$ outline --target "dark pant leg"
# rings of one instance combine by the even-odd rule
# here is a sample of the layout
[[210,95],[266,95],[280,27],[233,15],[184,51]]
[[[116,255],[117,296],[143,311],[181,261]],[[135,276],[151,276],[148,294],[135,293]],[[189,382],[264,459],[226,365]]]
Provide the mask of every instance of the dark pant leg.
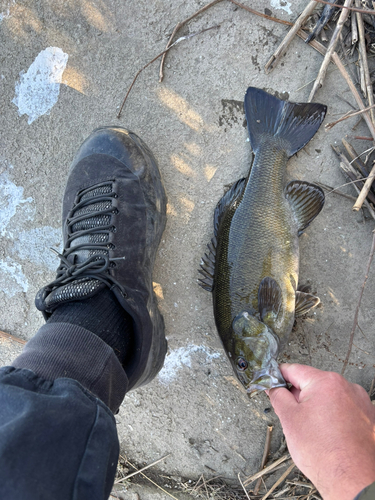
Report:
[[[0,500],[106,500],[110,493],[115,475],[119,451],[115,420],[113,414],[101,399],[116,409],[120,403],[119,391],[125,395],[127,378],[123,379],[112,350],[97,337],[86,330],[81,331],[72,325],[56,324],[50,329],[46,324],[26,346],[24,351],[15,361],[13,367],[0,368]],[[123,382],[126,386],[120,391]]]

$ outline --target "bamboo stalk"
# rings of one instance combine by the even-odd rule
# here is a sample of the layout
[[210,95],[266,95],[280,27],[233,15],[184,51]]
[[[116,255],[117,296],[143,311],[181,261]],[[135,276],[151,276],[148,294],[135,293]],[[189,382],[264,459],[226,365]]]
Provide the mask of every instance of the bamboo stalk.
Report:
[[[312,90],[309,97],[308,102],[311,102],[317,90],[322,87],[323,82],[333,53],[336,47],[341,32],[344,24],[349,14],[349,10],[344,8],[341,13],[336,26],[328,47],[327,52],[325,56]],[[350,7],[353,0],[345,0],[344,7]]]

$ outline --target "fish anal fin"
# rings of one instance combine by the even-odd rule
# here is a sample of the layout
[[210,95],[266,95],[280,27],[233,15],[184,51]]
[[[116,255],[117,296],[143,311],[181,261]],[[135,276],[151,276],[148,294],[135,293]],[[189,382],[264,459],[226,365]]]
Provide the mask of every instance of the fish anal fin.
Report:
[[298,225],[298,235],[300,236],[303,232],[320,212],[324,205],[325,196],[323,191],[319,186],[303,181],[293,180],[285,187],[285,197],[289,202]]
[[245,185],[246,178],[241,178],[233,184],[220,200],[217,205],[214,212],[214,233],[216,238],[217,236],[219,227],[221,219],[228,209],[229,207],[233,206],[236,201],[240,199],[243,193]]
[[203,255],[200,267],[201,267],[198,271],[204,278],[199,278],[199,285],[206,290],[212,292],[214,281],[215,261],[216,253],[216,249],[217,241],[215,236],[207,246],[208,252]]
[[295,317],[299,317],[304,315],[319,304],[320,300],[318,297],[308,293],[300,292],[302,291],[297,291],[296,294],[295,313]]
[[282,301],[282,294],[281,289],[277,282],[273,278],[265,277],[261,282],[259,286],[258,293],[258,299],[259,311],[262,321],[269,326],[272,326],[278,315],[281,307]]

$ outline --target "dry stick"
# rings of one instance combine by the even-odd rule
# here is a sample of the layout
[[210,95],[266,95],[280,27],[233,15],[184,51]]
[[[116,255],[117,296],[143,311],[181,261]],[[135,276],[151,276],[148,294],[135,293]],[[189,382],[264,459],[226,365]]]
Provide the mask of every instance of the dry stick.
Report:
[[286,25],[291,26],[293,26],[293,23],[288,21],[282,20],[278,18],[264,14],[234,0],[228,0],[235,5],[256,15],[275,22]]
[[295,466],[294,461],[290,466],[278,480],[262,498],[261,500],[266,500],[273,491],[282,483],[291,472]]
[[[339,159],[344,165],[344,169],[347,174],[353,182],[356,189],[359,185],[358,194],[363,187],[364,185],[363,179],[365,181],[367,177],[363,178],[359,177],[358,173],[351,164],[343,153],[336,147],[332,146],[332,148],[337,155]],[[369,192],[368,195],[369,200],[375,205],[375,195],[371,192]]]
[[[361,13],[356,13],[359,35],[359,39],[360,43],[359,46],[362,65],[363,63],[365,81],[365,85],[369,106],[374,106],[374,98],[372,85],[370,75],[368,64],[366,48],[365,33],[363,19]],[[375,125],[375,116],[374,111],[372,108],[370,114],[373,125]],[[360,0],[355,0],[356,7],[360,6]]]
[[[337,23],[326,53],[317,77],[314,83],[314,85],[309,97],[308,102],[311,102],[317,90],[322,87],[323,82],[330,62],[332,53],[334,52],[336,46],[339,39],[340,34],[344,24],[349,14],[349,11],[344,9],[341,13]],[[345,6],[350,7],[353,0],[345,0]]]
[[153,466],[170,456],[171,455],[169,452],[169,454],[144,467],[120,479],[115,481],[115,485],[116,484],[120,483],[128,479],[133,476],[138,474],[147,469]]
[[334,4],[331,3],[324,0],[316,0],[316,2],[322,4],[326,5],[330,5],[332,7],[336,7],[342,9],[346,9],[350,11],[363,13],[366,14],[373,15],[375,14],[375,10],[369,10],[352,7],[348,7],[344,5],[334,3]]
[[185,36],[181,37],[178,39],[171,45],[165,50],[159,54],[150,61],[142,68],[138,71],[133,80],[128,90],[120,108],[117,118],[120,118],[121,114],[122,111],[128,96],[138,77],[141,72],[154,62],[160,57],[167,52],[174,46],[180,42],[187,39],[191,38],[208,30],[220,27],[221,26],[212,26],[214,27],[207,28],[199,32],[195,33]]
[[364,177],[368,177],[369,173],[364,163],[361,158],[361,154],[359,156],[351,144],[344,138],[343,137],[342,142],[344,146],[351,159],[350,163],[358,169]]
[[375,163],[367,179],[364,184],[358,197],[356,202],[352,208],[353,211],[359,211],[361,208],[369,192],[374,180],[375,176]]
[[[294,23],[287,21],[282,20],[259,12],[238,2],[235,0],[228,0],[232,3],[247,11],[256,15],[272,21],[277,23],[287,25],[293,27]],[[315,40],[313,40],[309,42],[310,47],[311,46],[321,54],[325,56],[326,48],[322,44]],[[302,40],[306,41],[309,35],[301,29],[296,33]]]
[[263,469],[263,470],[246,479],[244,482],[245,487],[247,485],[266,474],[267,474],[274,469],[283,462],[290,459],[290,454],[288,453],[282,457]]
[[159,82],[163,82],[162,81],[164,77],[163,70],[167,51],[172,47],[172,41],[178,30],[192,19],[205,11],[222,0],[215,0],[200,9],[191,16],[183,21],[178,23],[175,27],[169,39],[165,51],[161,55],[163,56],[160,64],[159,73]]
[[[360,190],[357,186],[356,184],[362,181],[354,180],[352,178],[353,174],[354,175],[352,171],[348,170],[347,166],[344,162],[340,162],[340,167],[348,177],[354,181],[352,183],[352,184],[358,195],[360,194]],[[367,199],[365,199],[364,204],[368,210],[372,218],[375,220],[375,213],[372,207]]]
[[356,201],[356,198],[353,196],[347,195],[347,194],[340,191],[339,192],[339,188],[334,188],[325,184],[318,182],[315,181],[315,185],[316,184],[327,191],[328,191],[329,194],[334,193],[346,198],[352,201]]
[[26,341],[17,337],[14,336],[8,333],[1,331],[0,332],[0,337],[9,340],[11,340],[23,345],[26,344]]
[[350,335],[348,352],[347,353],[341,373],[343,375],[347,366],[351,352],[352,348],[352,344],[354,339],[354,336],[357,325],[359,310],[364,290],[367,280],[374,253],[375,249],[375,233],[374,231],[373,236],[372,244],[371,248],[365,276],[362,286],[357,307],[355,313],[353,325]]
[[[338,68],[349,87],[356,101],[358,106],[362,110],[366,109],[363,102],[354,84],[341,61],[337,53],[335,51],[331,57],[334,62]],[[363,116],[369,128],[371,135],[375,141],[375,128],[368,113],[364,112]]]
[[[139,471],[138,471],[142,476],[156,486],[165,493],[169,496],[173,498],[174,500],[178,500],[177,498],[167,491],[160,486],[143,473]],[[136,468],[129,460],[126,460],[135,470]]]
[[251,500],[245,487],[242,481],[241,482],[240,473],[238,473],[238,478],[241,485],[243,489],[248,500]]
[[352,41],[352,45],[356,44],[358,41],[358,31],[356,17],[353,12],[351,15],[351,31]]
[[281,43],[277,49],[268,61],[264,68],[267,75],[272,70],[276,64],[280,59],[295,36],[306,20],[312,13],[316,6],[315,0],[311,0],[298,18],[295,22],[293,26]]
[[375,104],[372,104],[372,105],[362,110],[361,110],[354,112],[349,111],[349,112],[344,115],[339,119],[337,121],[326,124],[325,127],[326,130],[330,130],[332,128],[337,124],[347,119],[352,117],[363,113],[373,109],[375,106]]
[[[267,427],[267,433],[265,443],[264,450],[261,463],[260,471],[262,471],[266,464],[270,448],[273,426],[269,425]],[[259,478],[257,482],[253,491],[253,494],[256,495],[258,494],[262,481],[262,478]]]

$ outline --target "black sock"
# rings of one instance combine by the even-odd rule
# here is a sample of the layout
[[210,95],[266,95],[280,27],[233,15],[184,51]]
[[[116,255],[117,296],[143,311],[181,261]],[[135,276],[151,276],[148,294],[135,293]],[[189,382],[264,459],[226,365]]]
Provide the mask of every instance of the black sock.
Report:
[[58,306],[46,323],[66,323],[78,325],[86,329],[95,334],[113,349],[121,364],[125,365],[128,358],[131,354],[134,339],[133,322],[131,317],[121,306],[112,292],[107,288],[94,295],[94,297],[80,301],[79,300]]

